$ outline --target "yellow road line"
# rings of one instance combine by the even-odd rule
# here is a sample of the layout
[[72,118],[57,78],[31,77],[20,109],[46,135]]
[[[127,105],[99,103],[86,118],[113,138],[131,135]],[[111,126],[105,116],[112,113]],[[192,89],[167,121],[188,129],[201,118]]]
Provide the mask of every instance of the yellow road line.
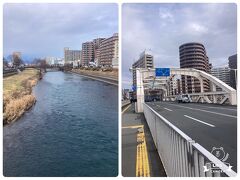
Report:
[[140,161],[140,160],[138,155],[140,150],[139,149],[138,145],[137,147],[136,160],[136,176],[138,177],[139,161]]
[[147,150],[146,141],[144,141],[143,149],[144,163],[144,177],[150,177],[150,170],[149,165],[148,154]]
[[122,112],[122,115],[131,105],[130,103]]
[[140,164],[139,165],[140,169],[139,167],[140,177],[144,176],[143,175],[143,169],[142,165],[143,161],[142,156],[142,144],[140,144]]
[[[137,141],[138,145],[137,145],[136,162],[136,177],[150,177],[150,172],[148,156],[147,148],[146,143],[145,135],[144,130],[140,131],[139,131],[137,135]],[[144,126],[140,127],[143,128],[143,127]]]
[[134,125],[132,126],[126,126],[121,128],[125,129],[129,128],[132,129],[139,128],[143,128],[143,125]]

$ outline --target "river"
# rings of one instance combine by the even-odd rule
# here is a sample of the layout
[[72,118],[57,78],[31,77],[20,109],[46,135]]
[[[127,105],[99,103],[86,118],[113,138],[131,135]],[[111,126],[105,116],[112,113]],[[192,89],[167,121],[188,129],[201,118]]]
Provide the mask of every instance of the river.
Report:
[[3,131],[3,172],[4,176],[15,176],[19,177],[26,176],[36,177],[53,176],[91,176],[95,177],[110,176],[118,176],[118,87],[83,77],[74,74],[61,72],[49,72],[44,75],[42,80],[36,85],[33,92],[37,100],[36,104],[21,118],[17,121],[11,124],[4,126]]

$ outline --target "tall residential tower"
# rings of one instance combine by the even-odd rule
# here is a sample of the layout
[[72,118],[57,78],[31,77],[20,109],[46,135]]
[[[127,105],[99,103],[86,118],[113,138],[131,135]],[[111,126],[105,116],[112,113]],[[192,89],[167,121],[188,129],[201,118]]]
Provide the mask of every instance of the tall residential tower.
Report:
[[114,33],[112,37],[104,39],[101,43],[100,46],[100,65],[105,66],[112,66],[113,59],[115,62],[117,57],[118,60],[118,33]]
[[[209,73],[210,71],[210,67],[209,60],[207,56],[205,48],[203,44],[195,42],[190,42],[192,43],[187,43],[183,44],[179,47],[180,63],[180,68],[192,68],[200,70]],[[187,76],[182,76],[181,81],[182,79],[182,92],[185,93],[196,93],[200,92],[200,83],[198,79],[193,77]],[[203,83],[204,91],[209,91],[209,83],[206,79]]]
[[135,68],[153,68],[154,66],[153,60],[153,56],[151,52],[152,51],[148,51],[146,50],[144,51],[140,54],[139,59],[135,62],[134,63],[132,66],[133,72],[133,86],[136,86],[136,72]]
[[89,64],[89,62],[93,62],[94,60],[94,43],[91,41],[83,43],[82,44],[82,58],[81,65],[84,66],[88,66]]
[[230,70],[230,86],[234,88],[235,90],[237,85],[236,83],[237,81],[237,54],[230,56],[228,59],[229,62],[228,62]]

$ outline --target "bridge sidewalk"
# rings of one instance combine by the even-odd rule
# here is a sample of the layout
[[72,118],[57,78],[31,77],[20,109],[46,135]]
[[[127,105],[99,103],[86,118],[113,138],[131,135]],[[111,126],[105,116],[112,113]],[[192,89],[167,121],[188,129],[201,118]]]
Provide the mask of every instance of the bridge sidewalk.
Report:
[[150,132],[143,113],[136,114],[134,111],[134,106],[135,105],[131,104],[123,110],[122,115],[122,175],[125,177],[147,176],[156,177],[162,177],[166,176],[164,169],[158,154]]

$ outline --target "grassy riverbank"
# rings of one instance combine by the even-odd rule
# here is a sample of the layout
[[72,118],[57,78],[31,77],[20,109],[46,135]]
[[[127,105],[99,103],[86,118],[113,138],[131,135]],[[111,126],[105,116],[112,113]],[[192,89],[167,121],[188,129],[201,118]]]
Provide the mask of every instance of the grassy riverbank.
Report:
[[107,78],[111,78],[117,80],[118,80],[118,70],[106,71],[97,70],[93,70],[89,69],[91,70],[79,69],[72,69],[71,71],[75,73],[79,73],[80,74],[93,76]]
[[36,85],[38,80],[39,80],[40,74],[39,70],[33,69],[28,69],[18,74],[3,78],[3,124],[7,124],[16,120],[23,115],[25,111],[26,111],[34,104],[36,100],[34,96],[32,94],[32,87]]

